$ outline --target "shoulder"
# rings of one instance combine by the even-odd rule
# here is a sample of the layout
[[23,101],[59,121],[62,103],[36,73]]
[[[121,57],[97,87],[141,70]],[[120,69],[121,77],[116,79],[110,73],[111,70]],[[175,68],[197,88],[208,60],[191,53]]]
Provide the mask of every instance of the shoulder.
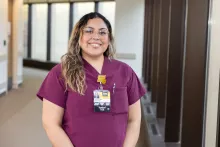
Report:
[[49,71],[48,76],[52,77],[56,79],[58,79],[63,82],[64,78],[63,79],[62,72],[61,63],[60,63],[56,65]]
[[61,69],[61,64],[60,63],[56,65],[50,70],[50,72],[49,73],[59,76],[61,75],[62,67]]
[[116,59],[113,59],[111,60],[114,65],[119,69],[121,69],[121,70],[126,72],[131,73],[133,72],[133,68],[132,70],[131,66],[124,62],[120,61]]

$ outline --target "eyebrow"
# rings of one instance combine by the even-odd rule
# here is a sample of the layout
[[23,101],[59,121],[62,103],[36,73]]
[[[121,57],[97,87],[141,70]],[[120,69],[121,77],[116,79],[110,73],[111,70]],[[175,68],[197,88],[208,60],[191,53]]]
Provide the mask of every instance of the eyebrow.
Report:
[[[107,29],[108,31],[108,28],[100,28],[99,30]],[[88,27],[90,26],[84,28],[88,28],[95,29],[92,27]]]

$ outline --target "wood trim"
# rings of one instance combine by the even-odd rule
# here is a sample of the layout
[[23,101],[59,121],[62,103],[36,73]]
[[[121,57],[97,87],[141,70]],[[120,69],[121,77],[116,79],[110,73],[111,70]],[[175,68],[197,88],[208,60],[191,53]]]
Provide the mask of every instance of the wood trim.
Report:
[[156,102],[157,101],[158,91],[158,75],[159,67],[158,63],[159,55],[159,41],[160,31],[161,15],[161,4],[162,0],[155,0],[154,7],[154,25],[154,30],[153,41],[153,45],[152,64],[152,96],[152,102]]
[[179,142],[180,140],[181,109],[182,95],[182,75],[183,63],[184,41],[184,32],[185,20],[184,22],[186,6],[184,3],[185,0],[171,0],[170,3],[171,3],[170,7],[171,7],[170,31],[169,44],[169,55],[168,64],[167,95],[166,108],[165,129],[165,142]]
[[153,48],[152,44],[153,46],[152,40],[153,42],[153,36],[154,20],[154,0],[150,0],[149,15],[149,20],[148,18],[149,23],[148,30],[148,41],[147,48],[149,49],[147,55],[148,55],[147,68],[148,66],[147,73],[147,81],[148,87],[147,87],[149,91],[152,89],[152,85],[151,87],[152,83],[151,81],[152,79],[152,58]]
[[182,147],[189,147],[187,146],[199,147],[203,146],[204,119],[205,117],[204,107],[206,98],[206,82],[207,74],[206,76],[207,67],[206,67],[208,47],[207,43],[208,33],[208,28],[209,8],[210,0],[190,0],[187,5],[188,5],[187,19],[186,24],[187,24],[185,52],[185,58],[184,62],[185,68],[184,75],[183,90],[183,96],[182,129],[181,137],[182,143]]
[[117,59],[122,59],[135,60],[136,58],[136,54],[134,53],[116,53],[115,56]]
[[170,17],[170,0],[163,0],[162,3],[161,23],[161,27],[160,42],[160,48],[159,63],[159,67],[158,86],[158,90],[157,109],[157,115],[156,113],[157,118],[165,118],[165,114],[166,110],[165,109],[166,105],[167,91],[167,81],[168,69],[167,71],[168,63],[168,62],[169,43],[169,39]]
[[8,77],[12,77],[13,73],[13,26],[12,28],[13,24],[13,0],[8,0],[8,20],[11,24],[10,31],[10,35],[8,35],[8,53],[7,51],[8,57]]
[[48,70],[48,71],[52,69],[54,66],[58,64],[59,63],[51,62],[47,61],[47,62],[38,61],[38,60],[27,59],[23,59],[23,65],[26,67],[36,68],[39,69]]
[[143,54],[142,69],[142,76],[145,84],[146,82],[147,84],[147,67],[148,69],[147,65],[148,67],[147,62],[149,61],[147,61],[148,59],[147,54],[148,50],[147,52],[148,48],[147,47],[148,37],[147,32],[148,34],[148,26],[149,10],[149,3],[150,5],[149,1],[151,0],[145,0],[144,11],[144,32],[143,47]]

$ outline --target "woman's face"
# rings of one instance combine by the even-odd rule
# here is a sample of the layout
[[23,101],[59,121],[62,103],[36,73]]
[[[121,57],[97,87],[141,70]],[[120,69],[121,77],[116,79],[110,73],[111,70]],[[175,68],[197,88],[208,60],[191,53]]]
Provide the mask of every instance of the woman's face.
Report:
[[85,27],[86,28],[83,28],[82,34],[79,41],[79,44],[82,49],[82,55],[84,56],[97,57],[102,56],[105,51],[107,50],[109,43],[109,38],[108,29],[105,23],[102,19],[98,18],[93,18],[95,19],[90,19]]

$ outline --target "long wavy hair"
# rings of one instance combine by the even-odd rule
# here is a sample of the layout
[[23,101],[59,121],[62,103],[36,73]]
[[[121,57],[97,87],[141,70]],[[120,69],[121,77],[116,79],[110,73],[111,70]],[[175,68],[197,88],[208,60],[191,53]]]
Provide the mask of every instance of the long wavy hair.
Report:
[[112,28],[110,23],[104,16],[99,13],[95,12],[93,12],[83,16],[77,23],[74,27],[69,41],[68,48],[68,52],[61,57],[62,76],[64,79],[66,87],[70,87],[70,89],[74,91],[79,93],[80,95],[84,95],[87,87],[86,82],[86,77],[82,59],[81,48],[79,44],[79,41],[83,33],[82,31],[87,24],[90,19],[99,18],[103,20],[107,27],[109,32],[109,45],[107,49],[104,53],[104,56],[108,57],[110,59],[114,58],[115,51],[114,44],[114,39],[112,33]]

